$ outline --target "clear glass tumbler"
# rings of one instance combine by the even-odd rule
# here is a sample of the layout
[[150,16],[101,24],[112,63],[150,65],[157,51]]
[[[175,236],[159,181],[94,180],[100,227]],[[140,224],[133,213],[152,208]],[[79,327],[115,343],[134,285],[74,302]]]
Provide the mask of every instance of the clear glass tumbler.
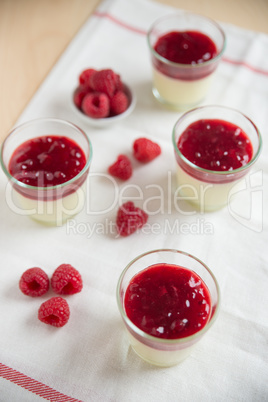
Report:
[[[120,313],[122,317],[130,343],[135,352],[144,360],[154,365],[168,367],[182,362],[192,351],[195,346],[207,332],[215,321],[218,315],[220,302],[220,293],[219,286],[215,277],[209,268],[201,261],[197,258],[185,252],[172,249],[159,249],[150,251],[140,255],[131,261],[123,271],[119,279],[117,287],[117,301]],[[211,301],[211,314],[206,324],[202,329],[190,336],[178,339],[166,339],[153,336],[143,331],[132,322],[127,315],[125,309],[125,297],[126,291],[133,277],[137,274],[156,264],[170,264],[187,269],[197,274],[206,285],[210,295]]]
[[[222,57],[225,47],[225,35],[221,27],[214,21],[201,15],[183,11],[163,17],[154,22],[147,35],[147,40],[151,57],[153,77],[153,93],[156,99],[164,105],[170,108],[180,110],[185,110],[197,105],[205,98],[213,80],[215,71]],[[173,31],[181,32],[192,31],[196,31],[209,37],[215,44],[217,51],[216,55],[211,59],[193,64],[182,64],[173,62],[162,56],[154,49],[155,45],[159,38],[168,33]]]
[[[193,205],[202,212],[217,210],[227,205],[235,194],[233,191],[235,185],[237,193],[239,190],[239,184],[259,157],[262,146],[262,140],[259,130],[251,120],[241,112],[234,109],[222,106],[213,105],[196,108],[187,112],[178,119],[173,129],[172,138],[176,161],[177,180],[178,186],[176,191],[180,198],[185,200]],[[253,155],[251,160],[245,165],[237,169],[222,171],[210,170],[202,168],[194,164],[183,155],[178,147],[178,140],[187,127],[192,123],[206,119],[212,119],[220,120],[231,123],[242,129],[247,136],[251,143],[253,148]]]
[[[3,143],[1,149],[1,164],[4,172],[9,180],[6,189],[6,200],[11,210],[18,214],[28,216],[35,220],[45,224],[60,226],[69,218],[80,212],[84,205],[86,180],[89,170],[92,157],[92,148],[91,143],[86,133],[77,126],[67,121],[53,118],[40,118],[22,124],[14,128],[7,137]],[[77,144],[84,152],[86,159],[86,163],[83,169],[73,178],[61,184],[47,187],[28,185],[18,180],[11,175],[9,169],[9,165],[10,159],[18,146],[27,141],[41,136],[61,136],[69,138]]]

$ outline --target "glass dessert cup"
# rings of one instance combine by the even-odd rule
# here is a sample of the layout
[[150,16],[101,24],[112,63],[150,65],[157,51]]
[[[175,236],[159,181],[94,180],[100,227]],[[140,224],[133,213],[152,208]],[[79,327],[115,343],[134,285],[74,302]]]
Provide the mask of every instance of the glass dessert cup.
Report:
[[[131,261],[123,271],[119,279],[117,287],[117,301],[119,310],[124,323],[130,344],[136,353],[144,360],[151,364],[166,367],[178,364],[188,357],[196,345],[207,332],[215,321],[218,315],[220,302],[220,290],[216,279],[213,274],[205,264],[195,257],[187,253],[178,250],[170,249],[159,249],[150,251],[140,255]],[[135,275],[149,268],[153,265],[162,263],[173,265],[188,269],[199,276],[205,284],[210,294],[211,308],[211,314],[206,324],[202,329],[189,336],[175,339],[166,339],[150,335],[139,328],[130,320],[126,313],[124,302],[126,291],[131,280]]]
[[[213,105],[215,106],[206,106],[193,109],[181,116],[173,128],[172,138],[176,161],[177,178],[178,186],[176,191],[179,196],[193,205],[202,212],[207,211],[212,211],[220,209],[227,205],[240,190],[240,186],[243,180],[248,173],[260,154],[262,146],[262,139],[259,131],[253,122],[243,114],[237,110],[226,107]],[[245,165],[239,168],[233,170],[223,171],[210,170],[199,167],[187,159],[181,152],[178,147],[178,141],[183,132],[189,125],[203,119],[219,119],[233,124],[241,128],[247,136],[252,145],[253,153],[251,160]]]
[[[92,157],[92,147],[88,136],[77,126],[67,121],[53,118],[40,118],[22,124],[14,128],[7,137],[3,143],[1,149],[1,166],[9,181],[6,190],[6,200],[11,210],[20,215],[26,215],[43,224],[61,226],[68,218],[72,217],[82,210],[85,200],[86,181],[89,170]],[[56,136],[65,137],[76,143],[85,154],[86,163],[82,170],[74,177],[64,183],[47,187],[28,185],[18,180],[10,174],[9,167],[10,160],[14,152],[19,146],[27,141],[43,136]]]
[[[215,71],[219,63],[225,48],[225,35],[222,29],[217,23],[210,19],[197,14],[186,12],[180,12],[159,19],[153,24],[147,35],[147,40],[151,56],[153,76],[153,94],[158,101],[169,108],[177,110],[183,110],[191,108],[200,103],[206,96],[213,80]],[[211,59],[206,61],[194,64],[182,64],[170,61],[155,51],[154,47],[158,39],[162,36],[173,31],[196,31],[206,35],[216,44],[217,55]]]

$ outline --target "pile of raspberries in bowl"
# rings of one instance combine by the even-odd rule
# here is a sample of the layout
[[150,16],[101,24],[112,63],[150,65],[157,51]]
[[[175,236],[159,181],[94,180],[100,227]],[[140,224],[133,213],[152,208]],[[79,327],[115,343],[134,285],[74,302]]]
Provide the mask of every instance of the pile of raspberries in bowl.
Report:
[[97,123],[109,122],[123,118],[130,114],[135,105],[135,98],[133,93],[127,85],[121,81],[120,75],[116,73],[111,69],[104,69],[98,70],[91,68],[83,70],[79,76],[79,84],[73,94],[73,103],[75,106],[76,110],[90,122]]

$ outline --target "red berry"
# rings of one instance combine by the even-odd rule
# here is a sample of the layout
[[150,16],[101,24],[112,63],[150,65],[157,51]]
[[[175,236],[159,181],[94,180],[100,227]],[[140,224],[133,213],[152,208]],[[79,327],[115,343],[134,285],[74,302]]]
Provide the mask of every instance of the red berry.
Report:
[[111,165],[108,169],[108,172],[113,176],[119,178],[123,180],[126,180],[130,178],[132,174],[132,165],[130,159],[125,155],[119,155],[115,163]]
[[42,303],[38,311],[38,319],[43,322],[50,325],[57,327],[61,327],[65,325],[68,321],[70,316],[70,311],[69,306],[66,300],[60,297],[53,297],[43,303]]
[[148,215],[141,209],[135,206],[133,202],[130,201],[123,204],[119,209],[117,213],[116,222],[117,230],[120,236],[124,236],[125,237],[130,235],[140,228],[146,223],[148,219]]
[[111,113],[114,115],[117,115],[123,113],[128,107],[129,102],[128,99],[127,95],[122,91],[119,91],[115,93],[111,99],[110,104]]
[[61,264],[54,272],[51,279],[51,286],[54,292],[58,294],[65,295],[71,295],[79,292],[82,290],[83,284],[82,278],[79,272],[73,267],[69,264]]
[[156,143],[146,138],[140,138],[136,140],[135,140],[133,144],[133,150],[134,156],[137,160],[141,162],[146,163],[151,161],[161,154],[161,150],[160,146]]
[[41,296],[42,295],[46,293],[49,289],[49,279],[47,275],[41,268],[35,267],[34,268],[30,268],[25,271],[22,275],[19,282],[19,287],[22,292],[23,293],[28,296],[35,297]]
[[114,94],[119,82],[118,81],[118,76],[110,69],[104,69],[98,71],[91,75],[90,80],[90,85],[93,90],[97,92],[105,93],[107,96],[111,98]]
[[87,94],[84,98],[82,102],[82,109],[84,113],[90,117],[95,118],[104,118],[108,116],[110,111],[110,104],[108,96],[103,93],[94,92]]
[[87,87],[83,85],[80,85],[75,91],[73,96],[74,104],[75,104],[77,108],[81,109],[82,102],[85,96],[89,93],[90,89]]
[[124,89],[124,85],[119,74],[115,74],[115,79],[116,91],[123,91]]
[[90,80],[91,76],[97,71],[96,70],[91,68],[83,70],[79,77],[79,82],[81,85],[85,85],[89,87],[90,87]]

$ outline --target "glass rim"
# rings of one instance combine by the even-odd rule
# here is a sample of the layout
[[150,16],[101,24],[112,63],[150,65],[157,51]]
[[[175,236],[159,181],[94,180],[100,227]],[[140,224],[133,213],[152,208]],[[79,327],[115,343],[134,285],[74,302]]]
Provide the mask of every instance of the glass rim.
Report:
[[[204,67],[214,63],[218,61],[222,56],[224,52],[226,45],[226,36],[224,31],[218,23],[214,20],[210,18],[197,13],[193,13],[189,11],[181,11],[161,17],[154,21],[147,33],[146,38],[147,36],[147,41],[149,48],[154,56],[160,61],[164,63],[173,67],[188,69],[195,69]],[[210,60],[195,64],[186,64],[173,62],[165,58],[155,51],[150,42],[150,36],[153,30],[158,23],[166,19],[172,17],[181,16],[184,15],[191,15],[199,18],[205,21],[207,21],[213,25],[218,29],[221,34],[223,39],[223,43],[222,47],[217,55]]]
[[[208,105],[204,106],[197,107],[186,112],[178,119],[173,127],[172,134],[172,141],[174,149],[176,153],[183,161],[187,165],[196,171],[212,175],[223,176],[234,175],[234,174],[242,172],[247,169],[255,163],[259,156],[262,148],[262,138],[259,130],[252,120],[243,113],[236,109],[225,106],[215,105]],[[216,109],[220,109],[228,111],[237,113],[244,118],[251,124],[255,131],[257,135],[258,139],[258,148],[256,153],[252,159],[245,165],[233,170],[223,171],[211,170],[200,167],[196,165],[187,159],[181,152],[178,148],[176,138],[175,140],[176,133],[176,129],[177,125],[191,114],[192,114],[199,110],[204,110],[209,108]]]
[[[75,124],[67,120],[56,118],[46,118],[42,117],[27,121],[18,125],[11,130],[3,142],[1,146],[0,157],[0,161],[2,168],[8,179],[14,183],[19,187],[25,189],[41,191],[48,191],[60,189],[72,184],[78,179],[83,176],[88,169],[90,165],[92,158],[92,154],[93,154],[91,141],[85,131]],[[14,133],[22,128],[32,125],[33,123],[42,122],[49,122],[48,121],[57,123],[64,124],[75,129],[81,133],[87,141],[89,148],[89,154],[87,158],[86,163],[82,170],[73,178],[63,183],[56,185],[52,186],[42,187],[34,186],[26,184],[18,180],[11,175],[6,166],[3,159],[3,155],[6,142],[10,137]]]
[[[153,342],[157,344],[168,345],[173,345],[184,344],[188,342],[194,341],[195,339],[200,338],[205,334],[214,323],[219,314],[219,310],[221,302],[221,295],[219,285],[217,280],[215,276],[211,270],[201,260],[189,253],[180,250],[174,249],[162,248],[164,249],[155,249],[141,254],[136,257],[129,262],[122,272],[120,276],[117,284],[116,293],[117,302],[120,313],[127,326],[129,326],[133,332],[141,337],[147,341]],[[156,253],[158,252],[168,252],[180,254],[191,258],[202,265],[211,276],[214,282],[216,288],[218,301],[217,302],[216,307],[208,322],[206,324],[202,329],[192,335],[181,338],[173,339],[159,338],[151,335],[145,332],[139,328],[130,320],[126,314],[121,301],[120,290],[121,284],[124,277],[129,268],[137,261],[145,256]]]

